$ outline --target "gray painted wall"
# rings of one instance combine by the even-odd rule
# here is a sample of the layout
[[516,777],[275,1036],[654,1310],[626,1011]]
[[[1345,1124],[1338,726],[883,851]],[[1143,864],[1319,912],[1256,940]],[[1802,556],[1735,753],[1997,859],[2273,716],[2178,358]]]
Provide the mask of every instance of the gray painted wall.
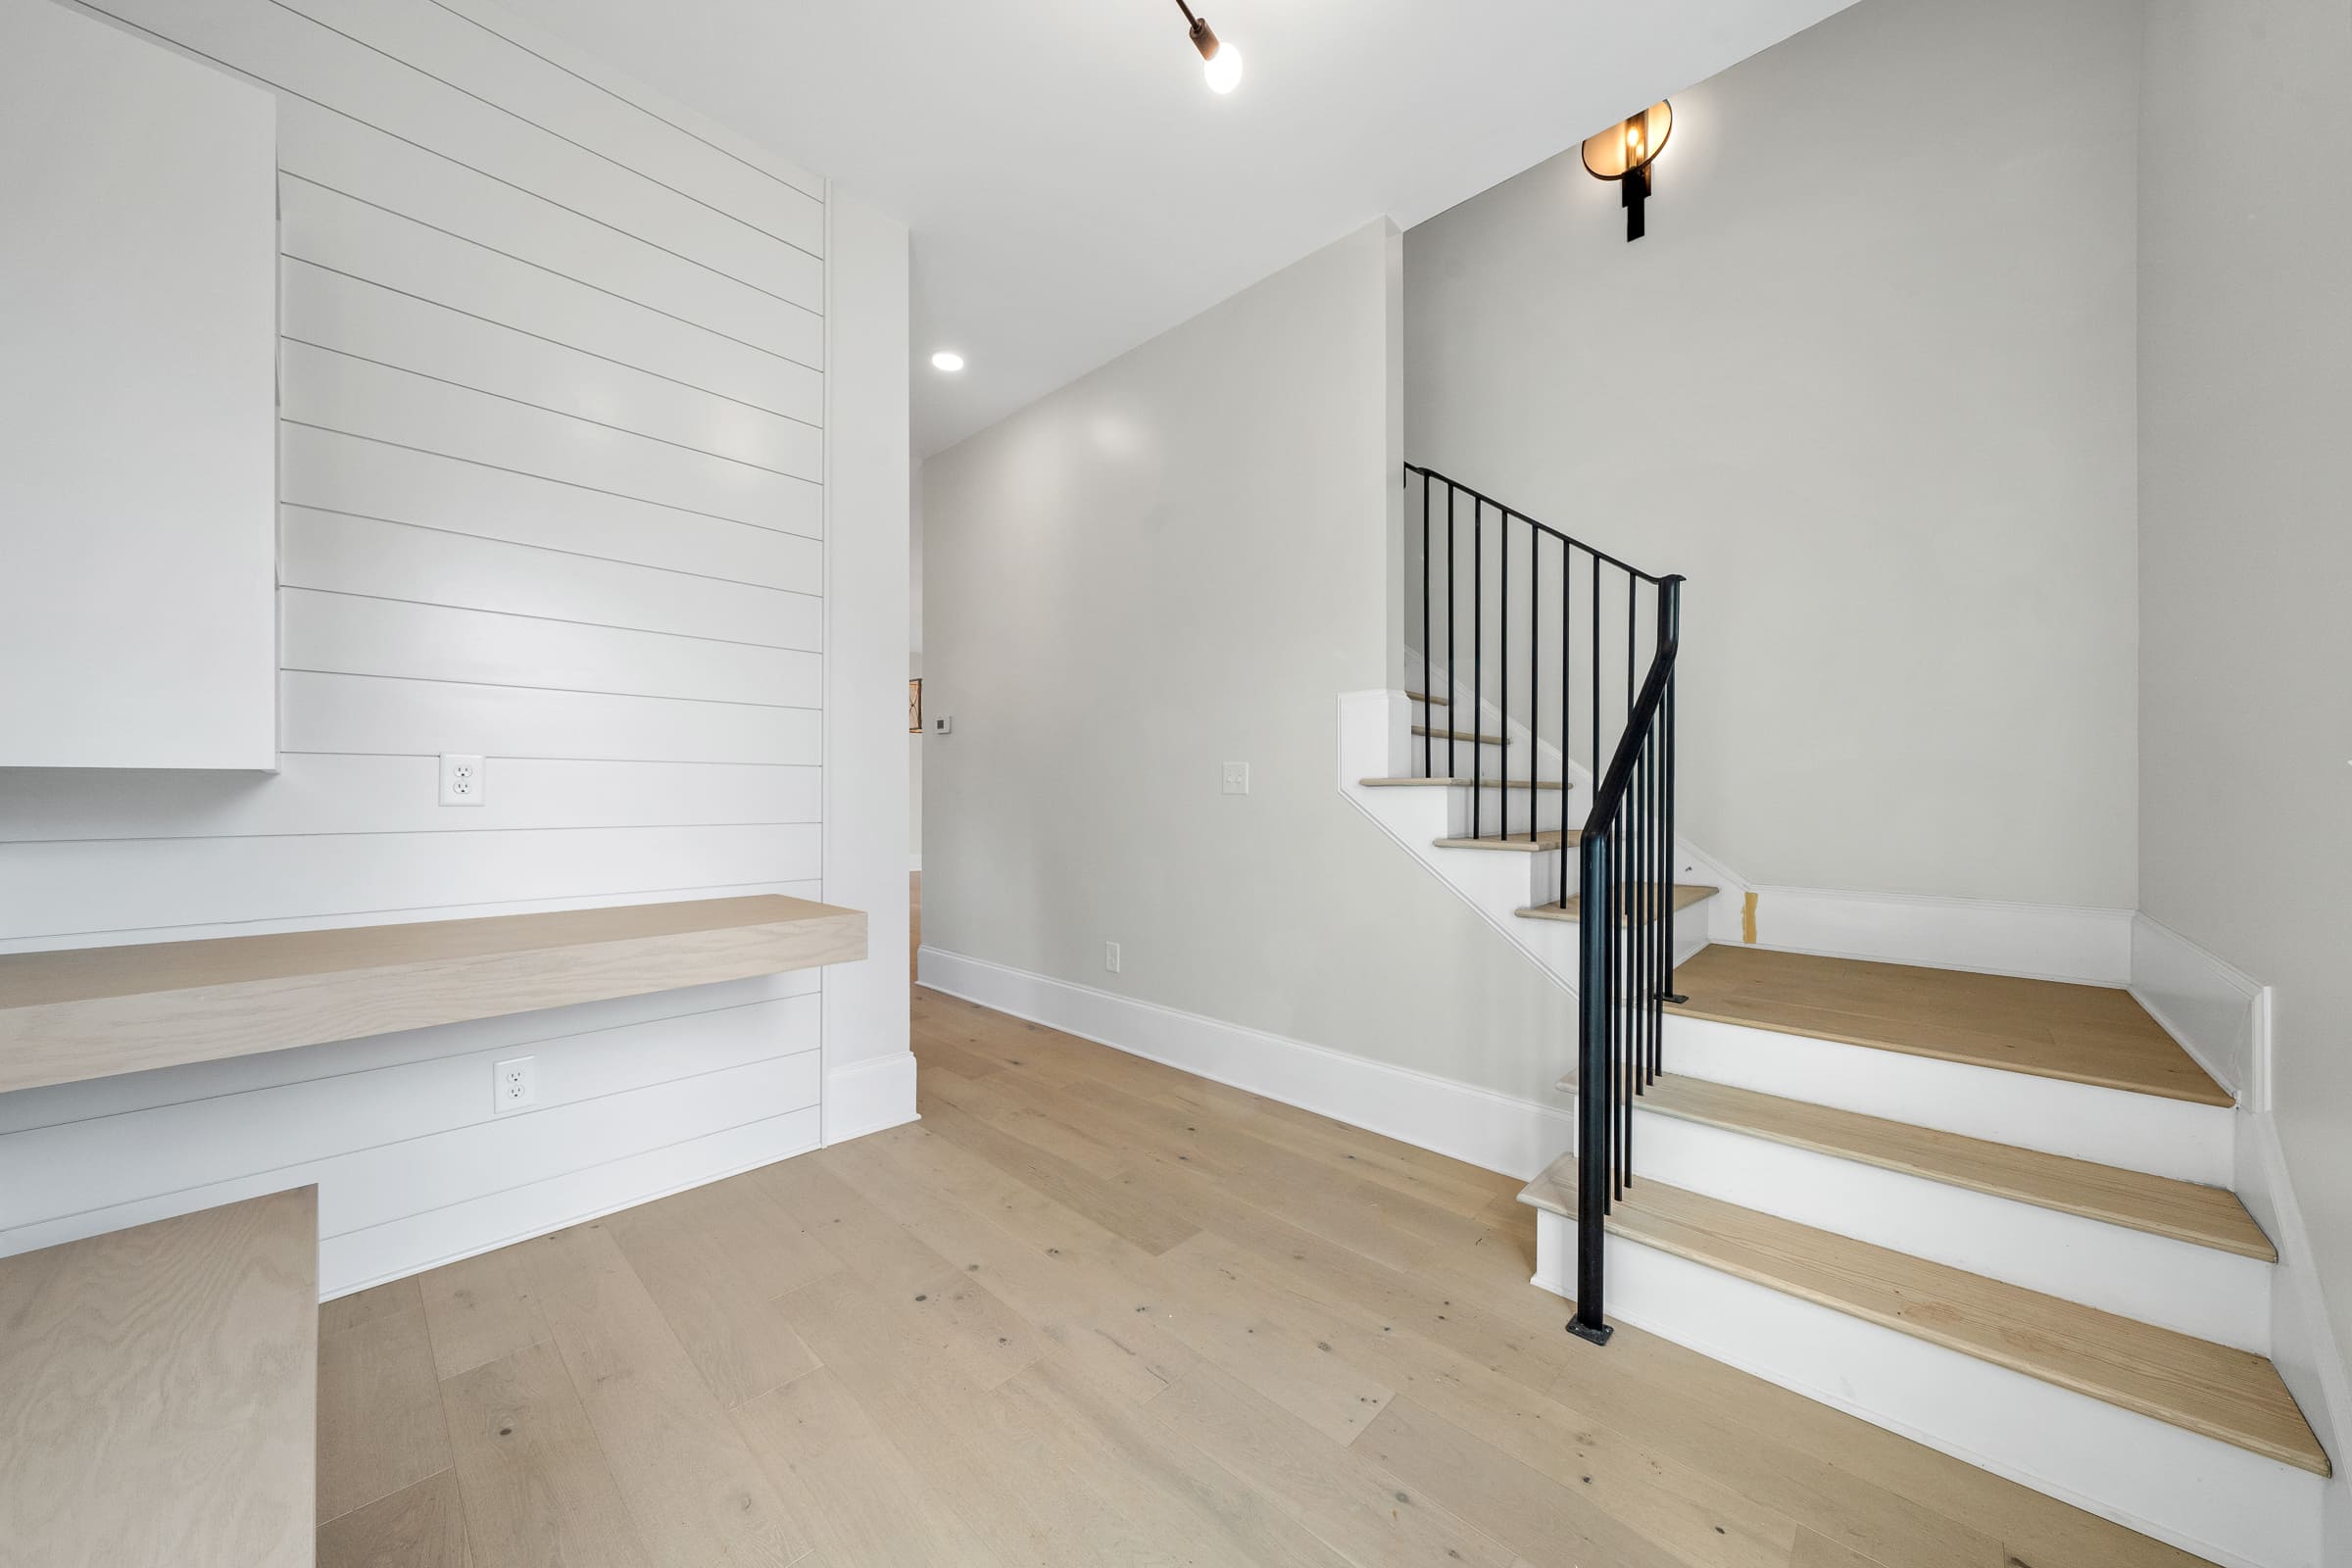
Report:
[[[2352,621],[2343,605],[2352,570],[2352,9],[2338,0],[2157,0],[2148,11],[2141,201],[2141,880],[2144,911],[2274,987],[2275,1095],[2278,1130],[2342,1350],[2352,1360],[2352,970],[2343,902],[2352,860]],[[2227,129],[2250,116],[2267,131],[2254,157]]]
[[1677,115],[1642,242],[1625,244],[1616,188],[1592,179],[1573,149],[1409,231],[1405,240],[1407,454],[1651,570],[1687,573],[1682,830],[1746,879],[1769,884],[2114,907],[2135,904],[2134,213],[2138,6],[2131,0],[2031,1],[1867,0],[1674,98]]
[[[1391,651],[1385,603],[1396,456],[1389,391],[1395,337],[1394,229],[1383,223],[1348,236],[924,465],[926,706],[955,719],[953,734],[926,741],[925,944],[1531,1098],[1544,1096],[1562,1066],[1571,1023],[1563,997],[1336,791],[1336,697],[1383,685]],[[1221,794],[1221,763],[1250,762],[1251,794]],[[1122,943],[1122,973],[1104,972],[1104,941]]]

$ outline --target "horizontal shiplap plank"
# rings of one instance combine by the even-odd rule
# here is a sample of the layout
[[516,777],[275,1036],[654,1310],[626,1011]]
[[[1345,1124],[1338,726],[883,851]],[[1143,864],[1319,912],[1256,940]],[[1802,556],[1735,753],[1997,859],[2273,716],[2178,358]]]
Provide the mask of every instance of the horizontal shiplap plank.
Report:
[[384,0],[290,0],[296,9],[575,143],[773,237],[821,255],[825,214],[808,175],[799,187],[761,172],[446,8],[427,3],[387,4]]
[[486,761],[482,804],[453,808],[438,805],[438,764],[432,756],[287,755],[275,774],[153,772],[141,770],[22,770],[0,783],[0,842],[396,832],[474,832],[515,829],[761,824],[815,821],[821,816],[821,773],[813,767],[754,767],[719,763],[560,760],[495,757]]
[[[395,1143],[491,1121],[490,1070],[503,1046],[363,1071],[157,1106],[0,1137],[0,1231]],[[818,998],[809,996],[643,1022],[534,1043],[540,1111],[816,1049],[818,1042]]]
[[797,825],[572,829],[259,838],[28,842],[0,846],[0,938],[17,939],[352,914],[444,909],[461,914],[470,906],[664,889],[692,890],[808,878],[821,874],[821,827]]
[[526,20],[499,0],[429,0],[439,6],[543,59],[583,81],[587,82],[760,173],[821,201],[826,198],[828,186],[822,177],[762,142],[749,137],[632,77],[606,58],[582,49],[565,36]]
[[290,507],[281,510],[279,581],[289,587],[318,589],[768,646],[814,650],[821,633],[821,602],[816,597],[638,566],[339,514]]
[[[321,1238],[320,1291],[327,1296],[413,1274],[438,1263],[549,1233],[569,1224],[808,1152],[819,1146],[820,1114],[814,1106],[740,1120],[759,1107],[738,1102],[728,1107],[720,1130],[661,1143],[635,1153],[619,1152],[592,1166],[507,1188],[368,1228]],[[710,1117],[673,1116],[662,1121],[625,1124],[618,1141],[628,1145],[669,1135]]]
[[229,1098],[308,1081],[340,1078],[362,1083],[373,1071],[448,1056],[489,1053],[502,1057],[545,1042],[812,994],[819,989],[821,970],[805,970],[403,1031],[357,1040],[154,1069],[135,1074],[32,1088],[0,1096],[0,1136],[98,1119],[192,1101]]
[[210,0],[198,6],[175,0],[102,0],[94,8],[230,66],[286,93],[334,107],[360,122],[518,189],[528,191],[623,234],[647,240],[722,275],[815,313],[824,304],[821,258],[752,227],[408,65],[270,0]]
[[281,665],[287,670],[366,675],[785,707],[817,708],[821,699],[821,660],[808,652],[288,588],[280,592]]
[[288,257],[361,278],[677,382],[806,422],[822,420],[823,392],[821,371],[714,331],[294,175],[281,180],[281,246]]
[[821,489],[816,483],[375,363],[288,340],[281,353],[282,414],[290,420],[497,466],[734,521],[814,536],[822,526]]
[[821,429],[296,259],[282,265],[280,329],[289,338],[714,457],[807,479],[822,476]]
[[806,710],[287,671],[280,676],[281,752],[379,753],[431,756],[454,752],[494,757],[802,764],[820,761],[821,714]]
[[821,591],[821,545],[815,539],[662,507],[597,490],[301,424],[286,423],[280,431],[280,493],[287,504],[353,514],[804,594]]
[[[318,1183],[323,1231],[333,1192],[347,1195],[346,1218],[379,1215],[370,1226],[341,1225],[333,1235],[354,1237],[351,1247],[321,1235],[321,1292],[334,1295],[350,1288],[363,1268],[381,1279],[415,1272],[432,1262],[550,1230],[567,1222],[765,1160],[755,1158],[699,1171],[691,1154],[681,1166],[645,1157],[762,1123],[787,1132],[791,1141],[769,1159],[815,1146],[817,1113],[813,1104],[791,1105],[811,1057],[791,1056],[540,1113],[186,1190],[0,1233],[0,1254],[22,1251],[272,1191],[271,1182]],[[534,1193],[545,1213],[507,1230],[482,1230],[498,1219],[468,1222],[472,1204],[512,1213],[501,1198]],[[459,1196],[437,1204],[399,1196],[413,1177],[419,1188]],[[357,1243],[369,1232],[396,1229],[405,1240]],[[678,1169],[668,1180],[655,1172]]]
[[324,108],[296,99],[281,99],[278,163],[282,172],[334,189],[472,242],[813,368],[823,368],[823,321],[795,305],[721,275],[647,241],[628,236]]

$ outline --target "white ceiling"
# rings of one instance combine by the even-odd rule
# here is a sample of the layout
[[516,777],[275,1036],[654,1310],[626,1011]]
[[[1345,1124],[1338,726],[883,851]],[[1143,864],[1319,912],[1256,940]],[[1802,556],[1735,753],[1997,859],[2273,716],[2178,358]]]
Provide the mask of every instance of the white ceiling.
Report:
[[[1210,94],[1172,0],[507,0],[546,27],[904,220],[912,231],[915,456],[936,452],[1385,212],[1409,226],[1571,145],[1595,129],[1809,25],[1851,0],[1215,0],[1199,9],[1247,58],[1245,80],[1228,98]],[[969,368],[949,377],[927,364],[938,347],[962,351]]]

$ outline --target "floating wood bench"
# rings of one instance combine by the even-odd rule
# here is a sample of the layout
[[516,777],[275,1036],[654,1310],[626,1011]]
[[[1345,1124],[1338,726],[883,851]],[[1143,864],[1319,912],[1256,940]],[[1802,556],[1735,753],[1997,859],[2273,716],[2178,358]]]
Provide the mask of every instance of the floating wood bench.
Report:
[[782,896],[761,896],[0,956],[0,1092],[756,976],[862,958],[867,951],[864,913]]
[[240,1568],[307,1568],[314,1562],[318,1274],[317,1188],[307,1186],[0,1260],[0,1558],[50,1568],[98,1568],[131,1564],[233,1564]]

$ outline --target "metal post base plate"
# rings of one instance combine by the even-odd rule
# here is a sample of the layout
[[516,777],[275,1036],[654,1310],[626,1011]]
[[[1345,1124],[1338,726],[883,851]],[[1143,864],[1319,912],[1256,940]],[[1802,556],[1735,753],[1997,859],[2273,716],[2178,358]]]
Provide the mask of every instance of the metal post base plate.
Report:
[[1597,1325],[1587,1325],[1580,1318],[1571,1320],[1566,1326],[1569,1333],[1597,1346],[1605,1345],[1613,1334],[1613,1327],[1604,1323]]

